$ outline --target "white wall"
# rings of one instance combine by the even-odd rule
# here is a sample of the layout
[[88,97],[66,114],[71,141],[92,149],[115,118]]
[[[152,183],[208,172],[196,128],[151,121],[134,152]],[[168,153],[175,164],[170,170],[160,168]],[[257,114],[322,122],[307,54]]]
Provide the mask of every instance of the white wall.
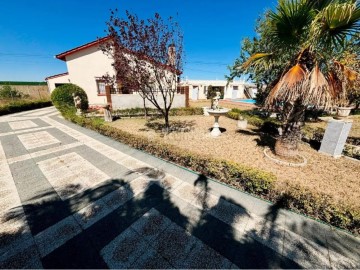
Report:
[[[136,94],[113,94],[115,95],[111,95],[112,101],[112,107],[114,110],[118,109],[141,108],[143,107],[143,100],[140,95]],[[185,106],[185,95],[177,94],[176,94],[173,101],[172,108],[186,107]],[[155,108],[155,107],[152,103],[147,100],[146,101],[146,106],[149,108]],[[161,107],[163,104],[163,100],[161,96],[159,95],[158,99],[158,103]]]
[[100,77],[108,73],[111,77],[115,74],[114,70],[112,66],[113,60],[104,54],[98,46],[92,46],[92,47],[85,49],[66,56],[66,62],[69,75],[70,82],[77,85],[85,90],[88,96],[89,104],[102,104],[106,103],[106,98],[104,95],[98,96],[97,90],[96,77]]
[[50,92],[50,93],[56,88],[55,85],[55,84],[60,83],[69,83],[69,75],[64,75],[62,76],[61,76],[53,78],[47,80],[48,88]]
[[[242,81],[234,81],[229,83],[225,80],[187,80],[181,83],[182,86],[189,86],[189,99],[192,100],[197,100],[206,99],[206,95],[204,89],[204,88],[208,89],[208,86],[219,87],[224,87],[224,99],[232,99],[233,97],[233,90],[234,86],[238,87],[236,98],[246,98],[244,91],[245,86],[248,86],[255,87],[251,84],[249,84]],[[197,98],[193,98],[193,88],[197,86],[199,90]]]

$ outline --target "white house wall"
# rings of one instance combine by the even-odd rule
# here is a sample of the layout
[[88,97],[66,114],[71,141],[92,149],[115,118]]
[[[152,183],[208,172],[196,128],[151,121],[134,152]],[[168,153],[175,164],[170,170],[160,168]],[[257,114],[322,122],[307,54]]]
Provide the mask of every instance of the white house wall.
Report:
[[98,95],[97,83],[96,82],[96,77],[101,77],[107,73],[111,76],[116,75],[112,66],[113,60],[103,53],[97,46],[93,46],[66,56],[66,62],[69,75],[70,82],[79,86],[85,90],[88,96],[89,104],[102,104],[106,103],[106,97],[103,95]]
[[69,75],[63,75],[58,77],[47,79],[48,88],[50,92],[50,93],[56,88],[55,84],[62,84],[69,83],[70,81],[70,79]]
[[[141,108],[143,108],[143,100],[140,95],[136,94],[113,94],[115,95],[111,95],[112,103],[112,108],[116,110],[117,109]],[[186,107],[185,99],[185,95],[181,94],[176,94],[173,101],[172,108]],[[159,95],[157,99],[158,104],[162,107],[164,103],[161,95]],[[155,108],[155,107],[152,103],[147,100],[146,101],[146,106],[149,108]]]

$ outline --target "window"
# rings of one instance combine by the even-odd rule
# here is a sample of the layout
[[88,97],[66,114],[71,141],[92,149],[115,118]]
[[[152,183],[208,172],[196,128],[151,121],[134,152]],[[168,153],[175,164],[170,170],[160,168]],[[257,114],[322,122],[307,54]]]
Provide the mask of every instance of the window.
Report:
[[233,86],[233,90],[238,90],[238,86]]
[[105,83],[104,81],[97,81],[97,89],[98,95],[104,95],[106,94]]
[[69,83],[55,83],[55,88],[60,86],[68,84]]
[[204,86],[203,94],[204,93],[206,96],[207,94],[207,86]]

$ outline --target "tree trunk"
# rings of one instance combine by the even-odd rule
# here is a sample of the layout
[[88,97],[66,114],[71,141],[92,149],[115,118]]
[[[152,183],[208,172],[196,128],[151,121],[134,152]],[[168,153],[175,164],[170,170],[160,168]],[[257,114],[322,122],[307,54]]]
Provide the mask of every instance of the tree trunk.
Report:
[[169,112],[170,111],[166,110],[164,115],[165,125],[166,132],[169,133],[170,131],[169,116]]
[[280,156],[291,157],[296,156],[298,151],[298,144],[301,138],[301,127],[304,123],[305,111],[306,107],[302,105],[297,102],[293,103],[287,103],[284,105],[283,112],[284,122],[281,129],[280,136],[277,141],[275,145],[275,153]]
[[147,119],[148,115],[148,113],[146,105],[146,99],[147,98],[143,97],[143,105],[144,109],[145,119]]

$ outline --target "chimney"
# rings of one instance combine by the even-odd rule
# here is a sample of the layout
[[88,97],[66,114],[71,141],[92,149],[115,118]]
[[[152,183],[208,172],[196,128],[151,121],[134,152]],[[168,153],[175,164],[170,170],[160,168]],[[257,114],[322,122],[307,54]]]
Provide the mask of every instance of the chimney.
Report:
[[168,47],[168,64],[171,66],[175,66],[176,60],[176,49],[174,44],[170,44]]

